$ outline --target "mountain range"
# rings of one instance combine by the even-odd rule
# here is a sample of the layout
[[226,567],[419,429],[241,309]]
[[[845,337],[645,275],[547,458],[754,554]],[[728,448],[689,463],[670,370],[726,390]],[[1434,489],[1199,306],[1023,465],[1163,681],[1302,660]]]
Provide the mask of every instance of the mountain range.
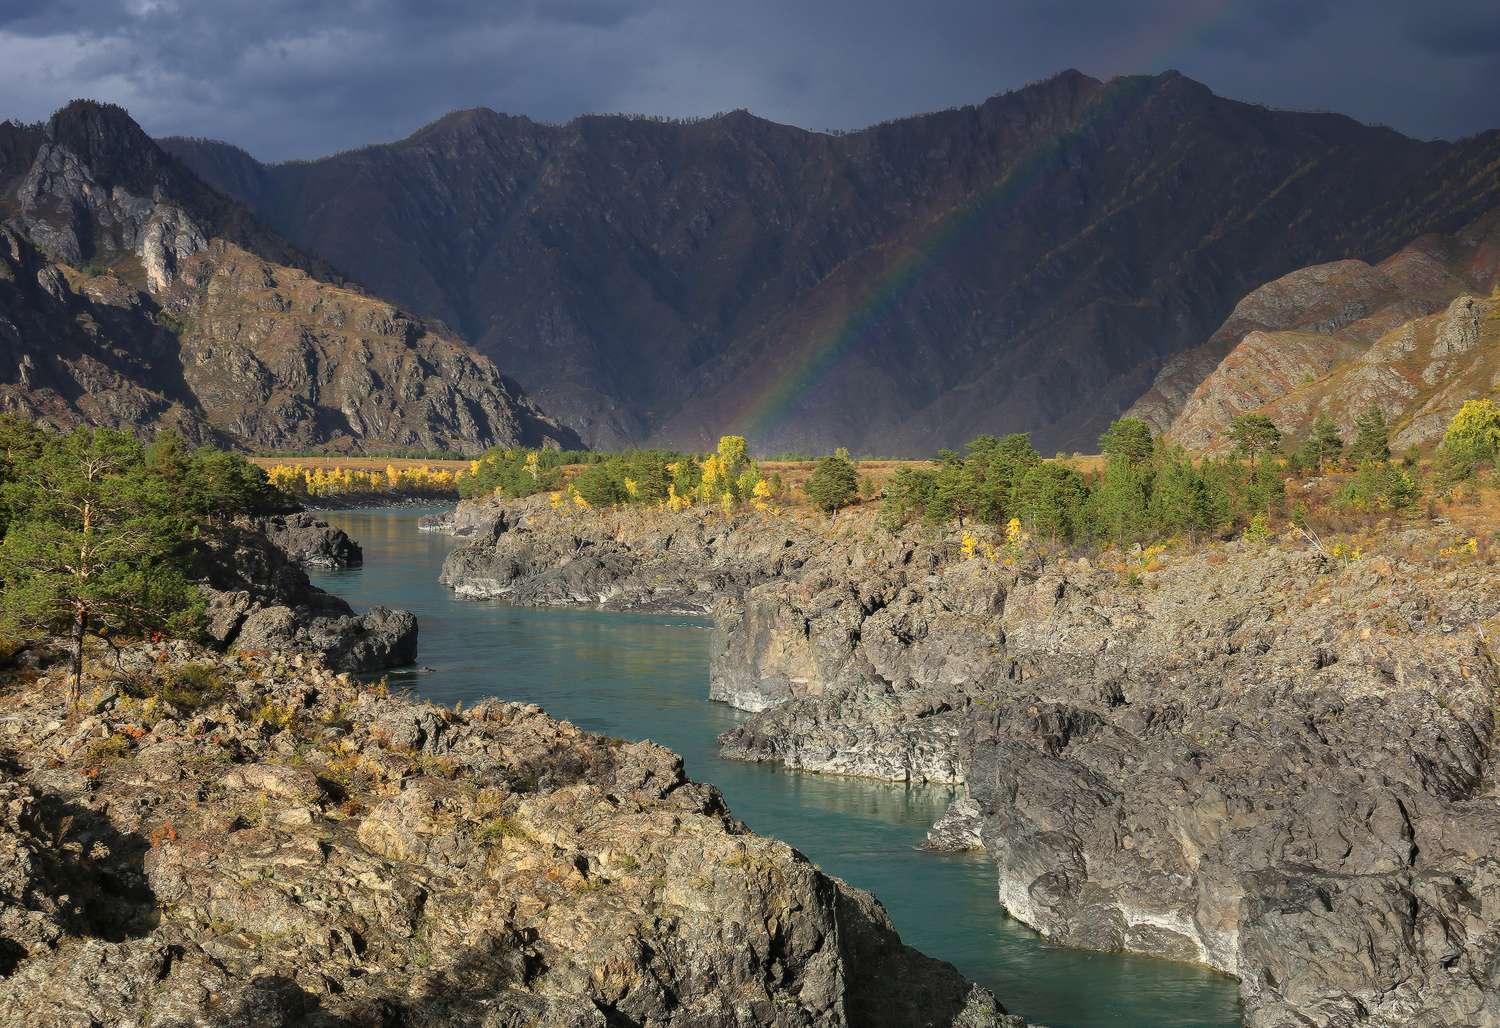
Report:
[[[1354,438],[1356,419],[1373,404],[1381,409],[1397,451],[1413,445],[1430,454],[1463,402],[1493,392],[1500,383],[1500,213],[1495,210],[1452,234],[1424,234],[1376,265],[1352,259],[1297,270],[1248,294],[1208,343],[1181,356],[1128,413],[1148,421],[1171,440],[1197,452],[1225,452],[1231,446],[1226,434],[1234,417],[1253,411],[1264,412],[1287,436],[1304,437],[1319,413],[1327,413],[1348,439]],[[1186,394],[1193,366],[1213,369]]]
[[0,123],[0,399],[0,408],[62,428],[91,423],[149,434],[171,427],[193,442],[261,449],[352,448],[481,451],[492,445],[578,446],[578,436],[542,413],[515,384],[439,322],[427,322],[347,281],[332,265],[287,242],[240,203],[218,193],[158,146],[117,106],[76,100],[39,128]]
[[1177,73],[1099,81],[1072,70],[979,104],[836,134],[810,132],[735,112],[697,121],[586,115],[559,127],[479,108],[450,114],[406,139],[315,160],[265,165],[228,143],[172,137],[161,144],[218,190],[242,202],[279,234],[417,314],[443,320],[591,445],[653,444],[703,449],[724,432],[746,433],[758,449],[924,456],[987,432],[1029,431],[1042,449],[1092,449],[1100,430],[1155,387],[1183,401],[1238,340],[1203,349],[1249,292],[1298,269],[1340,260],[1382,261],[1422,233],[1452,233],[1496,206],[1500,132],[1452,143],[1419,141],[1338,115],[1281,111],[1225,99]]
[[[1090,450],[1108,421],[1130,412],[1196,448],[1212,448],[1233,413],[1288,396],[1358,360],[1383,360],[1382,334],[1469,297],[1487,311],[1490,214],[1500,200],[1500,133],[1429,143],[1333,114],[1278,111],[1222,98],[1176,73],[1099,81],[1071,71],[985,102],[842,133],[812,133],[737,112],[696,120],[584,115],[561,127],[479,109],[452,113],[406,139],[315,160],[264,165],[230,143],[176,137],[154,142],[117,106],[78,100],[42,126],[0,125],[0,406],[53,422],[177,428],[192,438],[252,448],[455,448],[473,452],[492,444],[711,447],[720,434],[746,434],[757,449],[924,456],[982,434],[1030,431],[1041,449]],[[1379,399],[1396,419],[1415,416],[1434,390],[1417,371],[1382,393],[1368,372],[1362,386],[1281,403],[1286,425],[1330,404]],[[1476,370],[1423,417],[1414,439],[1484,376]]]

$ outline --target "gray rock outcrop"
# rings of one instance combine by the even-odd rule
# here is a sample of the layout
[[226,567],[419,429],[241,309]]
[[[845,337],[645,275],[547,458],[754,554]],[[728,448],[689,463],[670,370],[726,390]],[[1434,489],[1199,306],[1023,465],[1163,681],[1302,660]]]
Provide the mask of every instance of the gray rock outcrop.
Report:
[[122,184],[102,189],[91,168],[66,145],[50,140],[41,144],[31,169],[18,187],[16,196],[20,209],[15,222],[33,239],[70,264],[78,265],[97,255],[95,250],[132,252],[142,260],[150,293],[161,294],[171,285],[178,263],[208,247],[207,239],[192,217],[179,207],[159,202],[160,195],[149,198],[132,195]]
[[342,529],[334,527],[310,514],[298,513],[262,519],[260,525],[268,539],[287,553],[291,559],[301,565],[326,568],[345,567],[363,562],[362,548]]
[[951,966],[903,946],[876,898],[824,874],[786,844],[753,835],[732,818],[716,788],[686,779],[680,757],[652,743],[603,739],[551,719],[536,707],[489,700],[461,712],[383,695],[330,672],[318,661],[195,653],[180,644],[124,650],[119,671],[139,690],[191,663],[203,691],[192,704],[110,697],[97,712],[64,725],[54,719],[57,687],[3,690],[0,774],[0,1023],[8,1025],[346,1027],[356,1026],[734,1028],[1025,1028]]
[[[418,625],[413,614],[377,606],[360,616],[344,600],[311,584],[295,556],[275,543],[258,526],[247,521],[220,528],[205,528],[201,533],[193,574],[208,599],[208,635],[220,645],[253,652],[286,651],[322,654],[336,671],[371,671],[413,663],[417,653]],[[330,537],[312,529],[315,538],[326,543]]]
[[954,537],[881,533],[864,515],[768,521],[610,512],[559,515],[521,504],[498,512],[494,539],[455,551],[444,576],[528,602],[598,602],[649,607],[663,591],[717,606],[710,694],[759,713],[721,737],[722,755],[818,771],[913,781],[964,782],[968,793],[929,841],[940,848],[984,847],[995,860],[1004,907],[1057,943],[1206,963],[1238,977],[1250,1027],[1500,1024],[1500,983],[1490,971],[1500,947],[1494,704],[1500,681],[1490,642],[1500,630],[1500,580],[1491,566],[1438,554],[1461,529],[1413,530],[1386,538],[1381,553],[1346,559],[1291,545],[1218,545],[1187,556],[1113,557],[1115,568],[1019,553],[964,559]]

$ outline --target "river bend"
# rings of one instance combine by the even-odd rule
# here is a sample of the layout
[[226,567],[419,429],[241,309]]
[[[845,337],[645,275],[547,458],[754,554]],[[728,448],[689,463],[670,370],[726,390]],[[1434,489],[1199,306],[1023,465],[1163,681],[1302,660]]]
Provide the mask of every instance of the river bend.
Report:
[[436,581],[452,539],[444,534],[417,532],[418,509],[379,509],[320,514],[364,545],[363,567],[312,573],[315,583],[344,597],[360,611],[375,603],[412,610],[420,620],[419,663],[430,670],[402,669],[389,674],[390,685],[448,705],[492,696],[535,704],[590,731],[635,740],[649,738],[683,755],[690,776],[719,786],[733,813],[755,831],[790,842],[826,871],[873,892],[883,901],[905,942],[948,961],[995,993],[1010,1011],[1048,1028],[1233,1028],[1241,1023],[1234,981],[1207,969],[1131,955],[1102,954],[1046,945],[1036,933],[1004,915],[996,900],[995,871],[986,854],[934,854],[917,847],[956,793],[945,786],[913,786],[795,772],[718,758],[714,737],[746,717],[744,713],[707,700],[708,619],[603,612],[581,608],[535,608],[458,600]]

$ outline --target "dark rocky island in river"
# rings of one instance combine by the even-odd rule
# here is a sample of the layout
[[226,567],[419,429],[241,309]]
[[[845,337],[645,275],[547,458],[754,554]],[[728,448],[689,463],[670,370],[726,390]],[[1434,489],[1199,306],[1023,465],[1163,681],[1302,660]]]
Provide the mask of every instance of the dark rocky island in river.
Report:
[[249,652],[282,652],[320,655],[335,671],[362,672],[410,664],[417,655],[418,624],[411,612],[376,606],[360,616],[342,599],[311,584],[303,566],[336,566],[360,561],[360,548],[342,531],[303,513],[200,528],[194,574],[208,600],[207,636],[221,646]]
[[968,793],[933,839],[939,845],[983,845],[995,859],[1005,908],[1060,943],[1205,962],[1239,977],[1248,1026],[1493,1024],[1500,992],[1490,973],[1496,949],[1494,698],[1499,681],[1489,646],[1500,604],[1493,567],[1434,568],[1422,555],[1442,540],[1420,528],[1392,538],[1385,554],[1349,561],[1288,544],[1215,546],[1128,578],[1082,561],[962,559],[956,539],[874,530],[865,513],[837,518],[649,512],[553,512],[543,499],[462,506],[454,522],[476,539],[451,551],[442,580],[460,593],[530,603],[595,603],[616,609],[713,611],[717,621],[712,696],[761,713],[721,739],[725,755],[815,770],[904,780],[965,781]]

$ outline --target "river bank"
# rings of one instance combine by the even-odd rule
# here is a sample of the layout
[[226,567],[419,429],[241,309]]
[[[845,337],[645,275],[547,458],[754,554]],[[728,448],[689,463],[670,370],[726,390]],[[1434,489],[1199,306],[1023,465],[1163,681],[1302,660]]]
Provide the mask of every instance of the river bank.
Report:
[[959,541],[910,530],[892,537],[858,521],[603,512],[558,516],[534,503],[470,510],[479,543],[454,550],[443,579],[457,590],[533,603],[593,603],[629,609],[715,610],[714,695],[761,713],[724,736],[725,755],[884,778],[965,782],[971,802],[958,810],[956,838],[980,839],[996,862],[1005,907],[1061,943],[1203,961],[1241,977],[1247,1024],[1468,1024],[1494,1020],[1496,990],[1488,975],[1497,935],[1489,875],[1496,831],[1491,746],[1496,675],[1486,641],[1499,608],[1492,567],[1443,554],[1463,525],[1389,536],[1381,552],[1349,561],[1283,544],[1218,546],[1192,555],[1153,555],[1124,570],[1036,559],[962,559]]
[[391,1024],[700,1025],[1022,1025],[953,968],[902,945],[873,897],[823,874],[785,844],[751,835],[730,815],[716,789],[685,778],[680,757],[657,745],[606,739],[549,718],[535,706],[489,701],[460,711],[391,696],[303,657],[231,656],[176,644],[129,647],[87,697],[88,716],[59,719],[59,686],[28,671],[0,680],[0,791],[6,799],[0,842],[9,870],[0,904],[0,1019],[9,1024],[243,1024],[266,1028]]

